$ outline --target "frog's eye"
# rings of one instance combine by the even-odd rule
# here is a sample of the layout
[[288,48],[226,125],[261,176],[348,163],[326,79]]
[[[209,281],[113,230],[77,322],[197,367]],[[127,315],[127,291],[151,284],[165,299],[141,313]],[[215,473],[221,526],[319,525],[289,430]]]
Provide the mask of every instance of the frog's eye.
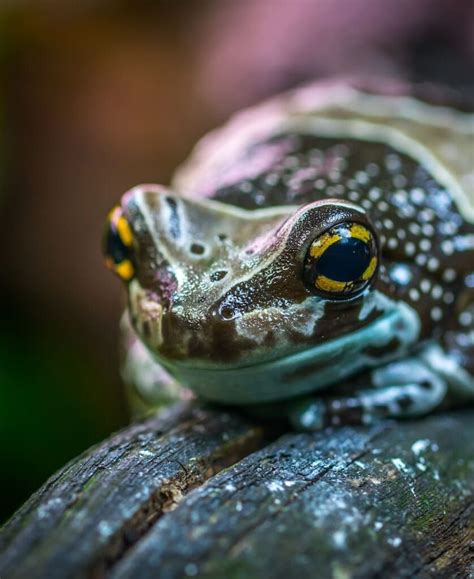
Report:
[[133,241],[133,234],[129,224],[124,216],[120,207],[115,207],[108,215],[103,242],[103,248],[106,266],[119,276],[123,281],[128,281],[134,276],[134,268],[131,259],[131,252]]
[[345,222],[332,227],[323,233],[312,242],[306,256],[304,268],[304,281],[308,288],[312,291],[333,299],[351,298],[363,291],[373,280],[378,265],[377,246],[373,232],[363,224],[352,222]]

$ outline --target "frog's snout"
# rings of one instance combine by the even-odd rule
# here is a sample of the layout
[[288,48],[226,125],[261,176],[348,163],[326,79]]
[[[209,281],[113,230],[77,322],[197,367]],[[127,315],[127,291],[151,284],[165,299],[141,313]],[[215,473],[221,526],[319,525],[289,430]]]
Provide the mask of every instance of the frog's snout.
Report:
[[138,334],[151,350],[157,353],[163,353],[172,358],[179,354],[186,342],[195,341],[206,332],[206,324],[207,320],[197,315],[193,309],[184,307],[179,301],[174,302],[172,297],[168,300],[156,292],[142,287],[138,281],[134,279],[129,283],[129,308],[132,324]]

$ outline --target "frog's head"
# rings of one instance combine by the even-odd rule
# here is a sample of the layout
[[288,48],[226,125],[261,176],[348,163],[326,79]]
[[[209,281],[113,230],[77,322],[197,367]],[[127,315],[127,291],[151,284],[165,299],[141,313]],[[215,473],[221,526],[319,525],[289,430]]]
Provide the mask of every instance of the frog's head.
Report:
[[211,200],[190,200],[157,186],[140,186],[128,192],[109,216],[105,245],[108,266],[127,283],[130,319],[137,333],[162,364],[183,383],[208,398],[239,403],[285,398],[323,386],[368,365],[381,349],[394,354],[417,338],[418,327],[413,316],[387,297],[388,289],[379,273],[380,258],[377,238],[364,210],[354,204],[331,199],[312,203],[302,207],[281,207],[249,211]]

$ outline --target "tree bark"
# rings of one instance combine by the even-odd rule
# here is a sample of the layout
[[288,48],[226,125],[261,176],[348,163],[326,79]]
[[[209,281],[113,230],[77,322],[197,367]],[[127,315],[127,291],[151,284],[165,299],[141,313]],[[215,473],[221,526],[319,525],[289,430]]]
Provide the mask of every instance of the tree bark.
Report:
[[388,421],[369,427],[345,427],[312,434],[293,433],[281,435],[279,428],[227,412],[183,404],[171,408],[162,415],[131,426],[74,460],[51,479],[18,511],[2,530],[0,568],[1,578],[160,577],[270,578],[309,577],[321,578],[432,577],[469,577],[474,571],[474,411],[434,415],[421,420],[401,422]]

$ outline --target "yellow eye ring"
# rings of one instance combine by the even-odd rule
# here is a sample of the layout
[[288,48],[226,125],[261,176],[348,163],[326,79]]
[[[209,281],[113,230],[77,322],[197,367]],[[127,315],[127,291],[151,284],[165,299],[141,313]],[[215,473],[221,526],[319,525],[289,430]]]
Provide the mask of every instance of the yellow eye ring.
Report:
[[105,266],[115,273],[124,281],[130,281],[133,277],[135,273],[134,267],[131,258],[131,251],[134,239],[132,230],[120,207],[116,207],[110,211],[108,216],[103,241],[103,248],[105,259]]
[[371,229],[365,224],[353,222],[345,222],[334,226],[313,240],[308,250],[305,261],[303,275],[305,284],[309,290],[332,299],[338,299],[351,298],[361,293],[374,279],[378,266],[378,251],[375,236]]

